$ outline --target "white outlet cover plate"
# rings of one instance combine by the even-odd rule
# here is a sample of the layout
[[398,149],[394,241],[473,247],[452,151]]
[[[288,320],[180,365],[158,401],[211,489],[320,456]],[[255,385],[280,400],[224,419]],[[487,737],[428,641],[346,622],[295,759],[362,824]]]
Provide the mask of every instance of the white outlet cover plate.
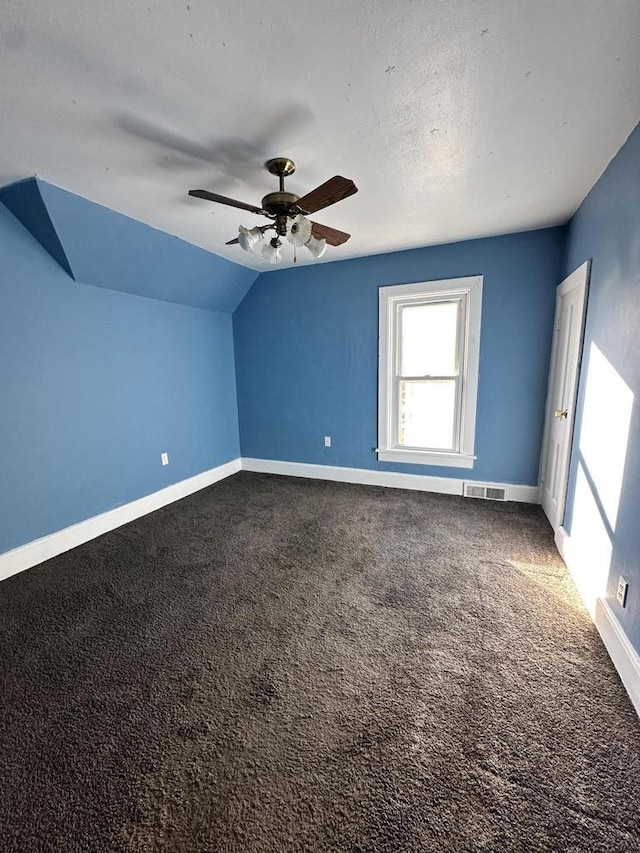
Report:
[[619,576],[618,585],[617,590],[616,597],[621,606],[624,607],[626,602],[626,598],[628,586],[628,584],[625,579],[621,576]]

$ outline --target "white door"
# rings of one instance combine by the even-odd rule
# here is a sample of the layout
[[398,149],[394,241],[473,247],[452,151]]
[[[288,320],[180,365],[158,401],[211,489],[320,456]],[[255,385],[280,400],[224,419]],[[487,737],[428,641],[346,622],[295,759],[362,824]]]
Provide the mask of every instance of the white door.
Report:
[[579,367],[582,351],[582,343],[590,262],[586,262],[564,280],[557,289],[554,331],[547,397],[545,427],[540,469],[540,496],[541,504],[555,532],[562,524],[565,506]]

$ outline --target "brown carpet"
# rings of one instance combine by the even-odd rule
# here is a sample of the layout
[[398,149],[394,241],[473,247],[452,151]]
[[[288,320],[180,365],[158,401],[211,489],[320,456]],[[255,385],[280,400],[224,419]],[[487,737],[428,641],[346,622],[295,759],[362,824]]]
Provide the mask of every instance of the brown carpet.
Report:
[[394,851],[640,851],[640,724],[554,548],[550,530],[538,507],[243,473],[0,584],[1,737],[0,766],[0,849],[5,853],[140,851],[194,852]]

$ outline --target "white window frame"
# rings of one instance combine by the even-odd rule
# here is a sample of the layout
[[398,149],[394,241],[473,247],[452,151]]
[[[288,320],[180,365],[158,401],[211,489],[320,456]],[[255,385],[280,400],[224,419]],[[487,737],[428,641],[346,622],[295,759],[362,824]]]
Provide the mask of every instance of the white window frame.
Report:
[[[476,457],[474,453],[478,379],[483,276],[461,278],[383,287],[379,288],[379,366],[378,441],[377,456],[379,461],[465,468],[473,468]],[[399,319],[401,309],[406,306],[441,301],[460,301],[462,305],[459,335],[459,385],[457,398],[455,450],[448,451],[398,446],[398,410],[397,397],[399,358]]]

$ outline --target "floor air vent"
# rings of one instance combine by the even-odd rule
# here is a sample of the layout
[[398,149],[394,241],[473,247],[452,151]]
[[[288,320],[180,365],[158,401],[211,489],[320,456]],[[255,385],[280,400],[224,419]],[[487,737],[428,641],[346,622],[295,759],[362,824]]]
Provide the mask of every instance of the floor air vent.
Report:
[[467,497],[502,501],[506,501],[506,492],[505,488],[480,484],[465,483],[463,495]]

